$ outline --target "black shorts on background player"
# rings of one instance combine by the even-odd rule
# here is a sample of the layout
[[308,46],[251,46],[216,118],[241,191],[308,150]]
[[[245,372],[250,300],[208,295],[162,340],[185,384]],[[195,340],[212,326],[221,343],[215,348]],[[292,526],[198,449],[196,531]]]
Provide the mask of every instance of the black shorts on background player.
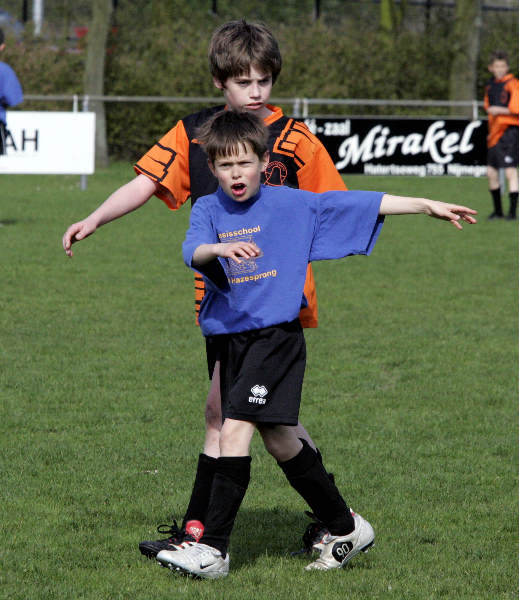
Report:
[[487,164],[496,169],[502,169],[510,167],[515,167],[519,165],[519,127],[510,126],[503,134],[495,146],[488,149],[487,156]]

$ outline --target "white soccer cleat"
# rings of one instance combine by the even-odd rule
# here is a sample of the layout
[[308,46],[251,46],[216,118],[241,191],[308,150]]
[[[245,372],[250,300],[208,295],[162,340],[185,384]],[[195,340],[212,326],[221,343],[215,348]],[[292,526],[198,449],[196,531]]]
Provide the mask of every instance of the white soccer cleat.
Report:
[[367,552],[370,547],[374,544],[374,531],[370,523],[357,514],[351,511],[355,524],[355,530],[346,536],[335,536],[327,532],[320,541],[314,544],[314,549],[320,550],[320,556],[316,560],[305,567],[305,570],[328,570],[343,567],[355,556],[360,552]]
[[159,553],[156,558],[163,565],[175,571],[195,577],[213,579],[224,577],[228,575],[229,569],[229,553],[224,558],[219,550],[205,544],[190,542],[177,547],[177,550],[171,551],[164,550]]

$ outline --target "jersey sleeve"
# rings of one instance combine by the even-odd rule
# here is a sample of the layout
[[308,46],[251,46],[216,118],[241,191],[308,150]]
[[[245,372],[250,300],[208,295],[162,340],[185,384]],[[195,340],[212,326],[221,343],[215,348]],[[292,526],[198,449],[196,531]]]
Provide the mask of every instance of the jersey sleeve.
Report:
[[189,140],[182,121],[180,121],[149,150],[134,166],[136,173],[145,175],[160,185],[156,194],[170,209],[175,210],[181,207],[189,197],[191,193],[189,166]]
[[508,105],[508,107],[511,113],[516,116],[519,115],[519,79],[513,78],[510,82],[508,87],[510,94],[510,99]]
[[332,192],[320,195],[318,202],[318,218],[310,255],[310,261],[336,259],[351,255],[370,254],[376,242],[384,221],[384,217],[379,215],[380,205],[383,193],[360,191]]
[[8,65],[4,63],[3,68],[0,73],[1,84],[2,91],[0,97],[0,104],[2,104],[6,107],[11,106],[15,106],[23,101],[23,93],[21,85],[13,69]]
[[330,156],[320,140],[314,135],[309,130],[303,123],[297,122],[299,137],[295,154],[301,159],[302,165],[298,172],[299,188],[317,193],[321,193],[332,190],[346,190],[347,188],[340,174],[337,170]]

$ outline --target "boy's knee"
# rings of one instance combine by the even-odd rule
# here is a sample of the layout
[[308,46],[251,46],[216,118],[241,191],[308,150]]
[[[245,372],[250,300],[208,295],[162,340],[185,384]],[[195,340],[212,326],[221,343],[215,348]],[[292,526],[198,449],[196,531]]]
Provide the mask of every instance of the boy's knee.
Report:
[[258,427],[266,449],[277,461],[282,462],[289,460],[299,453],[302,447],[301,442],[295,434],[294,428],[281,426],[264,426]]
[[249,447],[251,439],[255,429],[255,425],[249,422],[226,419],[220,435],[220,456],[245,456],[249,454]]

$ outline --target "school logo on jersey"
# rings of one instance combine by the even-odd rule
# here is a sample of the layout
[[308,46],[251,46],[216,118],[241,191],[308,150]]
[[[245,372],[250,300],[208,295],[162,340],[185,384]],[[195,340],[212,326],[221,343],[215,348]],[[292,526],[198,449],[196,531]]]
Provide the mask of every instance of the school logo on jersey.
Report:
[[269,162],[265,170],[265,184],[273,186],[282,186],[287,178],[288,173],[287,168],[282,162],[278,161]]
[[268,394],[268,390],[265,386],[256,384],[251,388],[251,392],[253,395],[249,397],[248,402],[255,404],[262,405],[266,404],[267,399],[264,397]]
[[[261,250],[257,256],[248,258],[242,258],[239,264],[230,259],[226,259],[227,271],[228,276],[232,278],[253,273],[258,270],[258,266],[256,260],[262,257],[263,253]],[[250,243],[256,243],[255,241],[254,234],[239,234],[243,231],[254,232],[261,231],[260,226],[248,229],[242,229],[235,232],[226,232],[223,234],[219,234],[220,239],[222,239],[226,242],[235,242],[242,241]]]

